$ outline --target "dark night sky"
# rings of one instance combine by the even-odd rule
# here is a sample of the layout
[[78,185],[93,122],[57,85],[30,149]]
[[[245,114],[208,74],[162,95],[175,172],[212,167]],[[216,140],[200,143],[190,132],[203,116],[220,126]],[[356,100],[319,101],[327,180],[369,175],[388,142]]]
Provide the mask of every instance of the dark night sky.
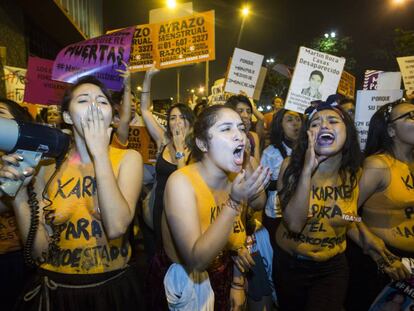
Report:
[[[285,0],[257,0],[248,2],[253,13],[247,18],[239,47],[248,50],[274,58],[278,61],[284,60],[289,64],[294,64],[299,46],[308,44],[314,38],[322,35],[326,32],[335,31],[338,36],[351,36],[354,41],[354,54],[361,72],[355,72],[361,76],[363,69],[390,69],[397,64],[381,64],[374,61],[369,52],[376,48],[386,34],[390,34],[394,28],[414,29],[414,0],[408,0],[404,7],[396,8],[390,4],[392,0],[322,0],[311,1]],[[216,18],[216,60],[210,63],[210,84],[215,80],[224,76],[228,60],[232,54],[235,47],[241,22],[239,10],[246,1],[236,1],[202,0],[193,2],[193,9],[200,12],[214,9]],[[104,24],[105,30],[147,23],[149,10],[165,6],[165,1],[157,0],[104,0]],[[153,98],[164,98],[176,95],[176,69],[169,69],[161,72],[153,80]],[[204,63],[181,68],[181,96],[187,95],[186,90],[204,84]],[[142,80],[143,74],[138,73],[135,80],[138,84]]]

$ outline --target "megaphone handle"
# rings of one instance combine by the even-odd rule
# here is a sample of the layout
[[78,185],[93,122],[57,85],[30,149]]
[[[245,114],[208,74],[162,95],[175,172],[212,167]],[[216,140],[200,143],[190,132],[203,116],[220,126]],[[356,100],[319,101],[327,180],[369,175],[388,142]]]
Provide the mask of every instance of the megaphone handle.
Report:
[[[23,150],[19,149],[14,153],[21,155],[23,158],[23,160],[19,162],[19,167],[15,167],[21,174],[27,167],[36,167],[41,159],[43,153],[39,152]],[[14,197],[22,185],[23,181],[21,180],[8,180],[5,182],[1,181],[0,189],[10,197]]]

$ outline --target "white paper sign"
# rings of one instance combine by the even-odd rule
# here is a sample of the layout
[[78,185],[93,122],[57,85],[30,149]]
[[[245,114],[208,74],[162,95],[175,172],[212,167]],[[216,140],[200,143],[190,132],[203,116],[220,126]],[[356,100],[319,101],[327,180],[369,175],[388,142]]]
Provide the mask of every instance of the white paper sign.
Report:
[[320,52],[304,47],[300,47],[299,53],[285,105],[285,109],[292,110],[298,112],[303,113],[310,104],[311,101],[318,100],[326,100],[329,95],[336,93],[341,76],[345,63],[345,59]]
[[21,104],[23,101],[25,89],[25,77],[27,70],[22,68],[15,67],[9,66],[4,66],[4,77],[6,89],[6,95],[7,99],[9,99]]
[[377,90],[397,90],[401,88],[401,73],[399,72],[380,72],[378,76],[377,86]]
[[225,86],[225,92],[233,93],[234,94],[238,94],[242,91],[246,93],[249,97],[253,97],[257,81],[259,75],[263,60],[264,56],[255,53],[240,49],[235,48],[227,78]]
[[365,149],[365,146],[367,138],[370,120],[372,116],[379,108],[385,104],[395,101],[403,97],[403,90],[358,90],[357,93],[356,111],[355,118],[355,123],[359,137],[361,149]]
[[408,95],[413,95],[414,93],[414,56],[411,56],[407,57],[401,57],[397,58],[398,63],[402,74],[404,85]]

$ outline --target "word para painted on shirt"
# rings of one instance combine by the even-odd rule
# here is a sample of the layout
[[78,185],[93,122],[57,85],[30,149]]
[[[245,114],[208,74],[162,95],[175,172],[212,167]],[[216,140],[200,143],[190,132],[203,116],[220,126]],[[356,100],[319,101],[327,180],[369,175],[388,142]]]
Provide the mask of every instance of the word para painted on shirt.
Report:
[[340,186],[328,186],[320,187],[312,186],[312,198],[315,199],[324,201],[331,200],[346,199],[350,199],[352,196],[352,187],[348,185],[342,185]]
[[83,176],[85,177],[75,179],[73,177],[68,180],[64,182],[60,179],[57,180],[58,184],[58,187],[54,197],[60,196],[61,198],[66,199],[74,195],[78,198],[83,197],[89,197],[93,196],[96,192],[96,181],[95,177],[89,176]]
[[311,209],[311,217],[322,218],[332,219],[336,216],[340,216],[342,219],[342,212],[341,208],[337,205],[335,204],[332,206],[328,206],[316,204],[312,204]]
[[299,242],[309,244],[315,246],[320,246],[324,248],[327,248],[331,249],[338,245],[342,244],[346,239],[346,235],[345,234],[338,237],[326,237],[322,238],[312,237],[306,235],[302,233],[284,232],[282,236],[284,238],[288,240],[294,240],[295,242]]
[[94,238],[102,238],[103,232],[101,225],[98,221],[94,220],[90,221],[84,218],[79,218],[76,223],[69,221],[61,225],[60,224],[60,229],[64,234],[65,240],[71,240],[83,238],[88,241],[91,237]]
[[100,265],[109,266],[111,262],[117,260],[119,256],[126,258],[128,255],[128,247],[129,246],[125,245],[121,247],[116,246],[99,245],[91,247],[68,249],[59,249],[55,252],[48,258],[47,263],[57,267],[68,266],[74,267],[74,268],[78,267],[84,270],[88,270],[92,268]]

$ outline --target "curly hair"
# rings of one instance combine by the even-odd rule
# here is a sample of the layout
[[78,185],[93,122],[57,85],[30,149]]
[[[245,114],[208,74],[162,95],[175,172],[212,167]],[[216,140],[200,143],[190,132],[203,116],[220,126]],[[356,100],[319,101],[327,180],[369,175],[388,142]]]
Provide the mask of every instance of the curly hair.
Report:
[[[341,118],[344,122],[346,129],[346,139],[341,151],[342,157],[341,165],[339,169],[339,174],[342,184],[347,184],[351,186],[351,190],[353,190],[357,187],[359,174],[362,167],[362,155],[359,144],[356,129],[352,120],[340,107],[335,107],[334,111],[339,110],[342,114]],[[308,146],[308,138],[307,131],[309,128],[311,120],[307,119],[302,125],[296,146],[292,153],[290,161],[283,175],[283,187],[279,193],[282,208],[284,209],[296,191],[301,173],[304,165],[305,157]]]

